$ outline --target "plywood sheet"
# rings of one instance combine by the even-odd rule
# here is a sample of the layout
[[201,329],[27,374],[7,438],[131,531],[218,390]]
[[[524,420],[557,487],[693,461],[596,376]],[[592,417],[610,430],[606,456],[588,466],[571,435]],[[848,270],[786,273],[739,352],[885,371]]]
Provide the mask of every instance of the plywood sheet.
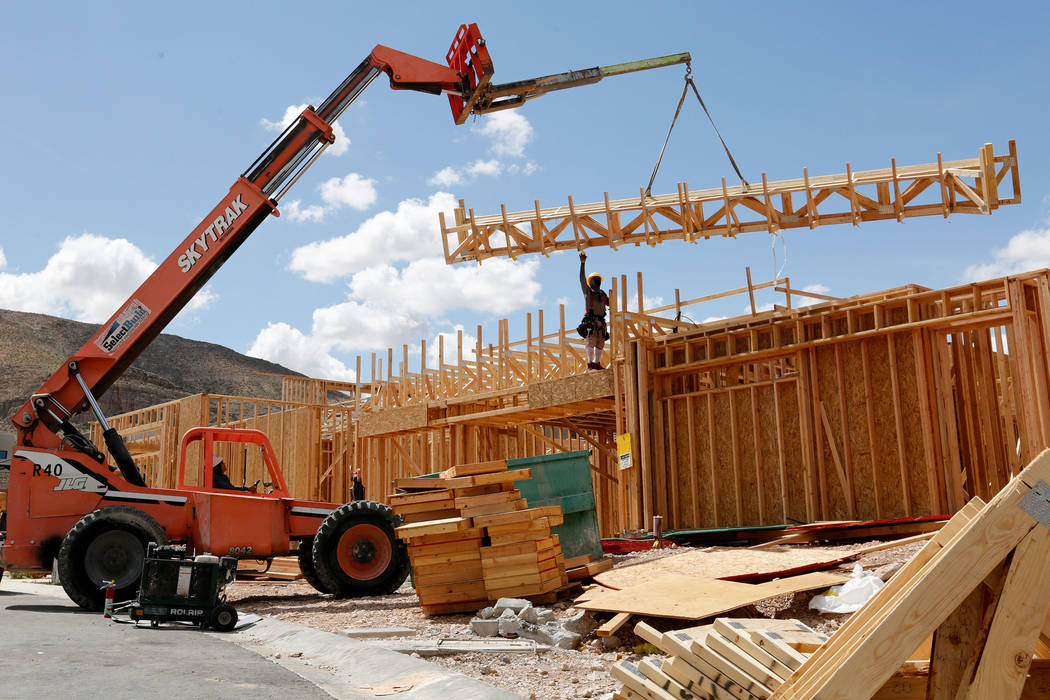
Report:
[[676,574],[665,574],[646,583],[598,595],[592,600],[576,602],[575,606],[582,609],[629,613],[638,615],[693,620],[706,619],[775,596],[793,592],[822,588],[844,582],[846,577],[818,572],[761,584],[747,584]]
[[698,549],[648,562],[619,568],[595,576],[600,583],[620,589],[644,583],[664,575],[671,574],[709,578],[720,578],[744,574],[774,572],[841,558],[842,552],[821,548],[799,548],[773,547],[762,549],[748,549],[720,547]]

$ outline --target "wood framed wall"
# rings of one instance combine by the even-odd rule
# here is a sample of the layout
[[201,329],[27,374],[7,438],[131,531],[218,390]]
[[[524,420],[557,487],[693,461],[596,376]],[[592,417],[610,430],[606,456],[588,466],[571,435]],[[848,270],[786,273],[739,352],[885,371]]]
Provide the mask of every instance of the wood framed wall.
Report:
[[[252,428],[267,433],[292,495],[298,498],[342,502],[349,498],[349,472],[353,459],[354,435],[350,408],[207,394],[198,394],[109,418],[109,422],[123,436],[136,463],[149,485],[160,488],[175,488],[178,477],[179,446],[182,437],[191,427],[206,426]],[[253,483],[256,479],[267,480],[260,457],[256,452],[242,452],[226,446],[220,451],[228,466],[233,483]],[[200,474],[200,455],[192,450],[187,456],[187,483],[199,483],[192,475]],[[105,450],[99,426],[92,422],[89,437],[99,448]]]
[[634,490],[643,522],[655,513],[663,515],[669,528],[727,527],[826,520],[890,518],[956,512],[970,497],[990,498],[1050,441],[1047,349],[1050,338],[1050,271],[1042,271],[942,290],[900,289],[873,298],[863,297],[717,323],[680,334],[637,340],[625,357],[624,373],[641,398],[628,424],[636,431],[641,461]]

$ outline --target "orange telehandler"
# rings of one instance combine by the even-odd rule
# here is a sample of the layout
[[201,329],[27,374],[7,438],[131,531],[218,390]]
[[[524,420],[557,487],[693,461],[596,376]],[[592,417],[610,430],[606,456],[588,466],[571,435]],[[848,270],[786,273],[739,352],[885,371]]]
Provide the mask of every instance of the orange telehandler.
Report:
[[[296,553],[304,576],[317,590],[347,597],[391,593],[403,583],[410,568],[406,551],[393,532],[398,522],[388,506],[370,500],[339,504],[292,499],[265,433],[251,429],[192,428],[181,440],[178,484],[174,490],[148,487],[119,434],[109,424],[96,401],[268,215],[278,215],[278,201],[334,140],[332,124],[380,73],[387,73],[392,88],[448,95],[455,122],[461,125],[469,115],[514,107],[545,92],[595,82],[606,76],[689,61],[684,54],[492,86],[492,62],[476,24],[461,26],[442,65],[378,45],[318,108],[307,107],[235,182],[229,192],[100,329],[11,416],[18,435],[10,467],[7,509],[0,522],[0,570],[56,571],[68,596],[82,607],[101,611],[107,582],[115,582],[115,600],[127,600],[136,594],[148,543],[185,543],[191,550],[258,560]],[[214,488],[211,466],[218,456],[241,450],[264,468],[269,492],[257,494]],[[97,419],[113,463],[71,424],[74,416],[89,409]]]

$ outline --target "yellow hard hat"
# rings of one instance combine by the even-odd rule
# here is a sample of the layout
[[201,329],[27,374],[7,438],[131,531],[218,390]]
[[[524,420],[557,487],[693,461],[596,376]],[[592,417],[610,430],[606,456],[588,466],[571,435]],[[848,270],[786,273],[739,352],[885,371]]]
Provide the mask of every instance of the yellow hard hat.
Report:
[[595,272],[587,276],[587,284],[590,285],[592,280],[597,279],[599,284],[601,284],[603,277],[599,274]]

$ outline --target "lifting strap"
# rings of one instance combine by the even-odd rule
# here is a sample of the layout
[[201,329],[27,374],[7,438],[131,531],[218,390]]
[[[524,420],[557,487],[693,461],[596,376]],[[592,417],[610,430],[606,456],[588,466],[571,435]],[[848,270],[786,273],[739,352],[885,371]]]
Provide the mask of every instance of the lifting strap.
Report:
[[728,146],[717,128],[709,111],[701,97],[692,78],[691,63],[687,63],[685,78],[685,84],[674,115],[662,148],[645,191],[645,197],[651,196],[651,188],[654,182],[672,132],[680,113],[690,86],[713,127],[731,164],[744,187],[748,188],[749,184],[743,176],[732,155]]

